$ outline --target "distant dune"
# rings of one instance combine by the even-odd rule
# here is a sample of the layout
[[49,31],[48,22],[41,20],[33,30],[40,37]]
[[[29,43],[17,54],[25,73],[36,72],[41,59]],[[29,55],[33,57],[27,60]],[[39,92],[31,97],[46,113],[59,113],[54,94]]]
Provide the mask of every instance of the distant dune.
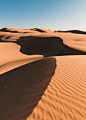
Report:
[[76,30],[62,31],[57,31],[41,28],[26,29],[10,28],[2,28],[0,31],[0,120],[86,120],[86,35],[85,31]]
[[65,31],[53,31],[56,32],[69,32],[77,34],[86,34],[86,31],[76,30],[69,30]]
[[4,28],[0,30],[1,31],[5,32],[18,33],[25,33],[32,32],[36,32],[31,30],[32,29],[23,29],[11,28]]

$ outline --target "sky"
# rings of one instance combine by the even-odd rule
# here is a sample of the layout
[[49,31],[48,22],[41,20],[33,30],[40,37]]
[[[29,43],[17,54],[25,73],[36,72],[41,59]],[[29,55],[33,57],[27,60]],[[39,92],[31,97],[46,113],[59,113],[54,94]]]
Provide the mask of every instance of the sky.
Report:
[[86,0],[0,0],[0,29],[3,28],[22,28],[26,29],[37,28],[42,27],[40,28],[55,30],[86,30]]

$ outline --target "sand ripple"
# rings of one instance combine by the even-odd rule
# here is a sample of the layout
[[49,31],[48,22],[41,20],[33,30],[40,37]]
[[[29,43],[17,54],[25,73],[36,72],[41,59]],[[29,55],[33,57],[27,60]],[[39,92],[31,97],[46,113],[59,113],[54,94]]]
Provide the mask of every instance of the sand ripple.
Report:
[[86,66],[86,56],[73,56],[69,57],[67,56],[63,56],[61,57],[55,57],[56,59],[57,66],[55,72],[55,73],[50,82],[46,90],[35,108],[32,113],[27,119],[28,120],[85,120],[86,116]]

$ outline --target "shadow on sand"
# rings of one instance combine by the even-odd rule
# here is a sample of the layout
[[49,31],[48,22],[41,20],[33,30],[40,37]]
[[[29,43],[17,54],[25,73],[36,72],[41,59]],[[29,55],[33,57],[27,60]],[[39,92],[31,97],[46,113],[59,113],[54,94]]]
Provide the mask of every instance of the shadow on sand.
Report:
[[0,119],[3,120],[26,120],[33,110],[37,105],[48,85],[51,80],[51,79],[54,74],[56,67],[56,59],[51,57],[52,58],[45,58],[41,60],[36,61],[20,67],[3,74],[0,77]]
[[30,36],[28,37],[19,37],[21,38],[14,43],[16,43],[21,46],[21,47],[20,51],[25,54],[30,55],[39,54],[45,56],[43,57],[55,56],[70,55],[86,55],[86,52],[85,52],[71,48],[64,44],[62,39],[59,37],[38,37]]

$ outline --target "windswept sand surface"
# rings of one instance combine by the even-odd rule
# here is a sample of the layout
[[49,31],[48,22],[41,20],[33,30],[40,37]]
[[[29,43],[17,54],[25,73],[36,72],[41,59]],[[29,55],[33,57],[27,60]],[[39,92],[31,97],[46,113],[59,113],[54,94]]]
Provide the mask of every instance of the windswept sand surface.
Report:
[[56,32],[52,30],[49,30],[41,28],[26,29],[8,28],[4,28],[0,30],[0,120],[86,120],[86,36],[84,31],[79,32],[75,31],[71,32]]

